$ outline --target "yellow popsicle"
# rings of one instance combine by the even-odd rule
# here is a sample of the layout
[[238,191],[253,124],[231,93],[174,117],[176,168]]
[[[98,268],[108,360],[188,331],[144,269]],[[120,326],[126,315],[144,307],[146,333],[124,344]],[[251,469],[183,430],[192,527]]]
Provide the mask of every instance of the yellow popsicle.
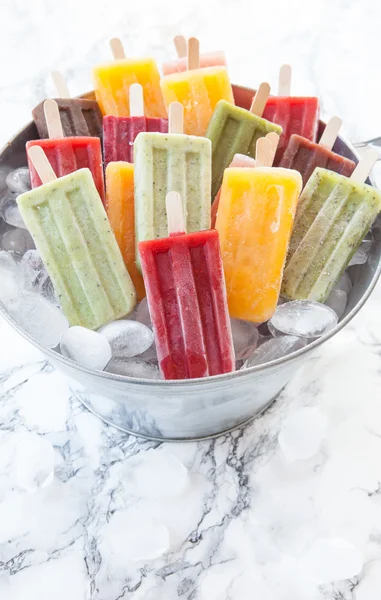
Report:
[[226,67],[217,66],[213,67],[189,70],[180,73],[176,73],[163,77],[161,81],[161,87],[165,103],[168,109],[169,104],[174,101],[180,102],[184,107],[184,134],[193,135],[204,136],[211,117],[214,111],[216,104],[222,99],[234,104],[233,92]]
[[131,84],[138,83],[143,86],[145,113],[146,117],[167,117],[160,85],[160,77],[156,63],[152,58],[142,58],[140,59],[121,59],[96,66],[93,70],[93,76],[95,95],[103,115],[112,115],[122,117],[130,116],[129,101],[129,88]]
[[136,290],[139,300],[145,297],[145,289],[142,276],[136,265],[135,222],[134,197],[134,166],[130,163],[121,161],[119,162],[110,162],[106,168],[106,204],[109,220],[127,268]]
[[302,188],[302,177],[297,171],[280,168],[264,167],[255,169],[235,168],[225,169],[216,224],[219,234],[226,284],[230,316],[258,323],[268,320],[275,311],[280,291],[282,276],[298,198]]

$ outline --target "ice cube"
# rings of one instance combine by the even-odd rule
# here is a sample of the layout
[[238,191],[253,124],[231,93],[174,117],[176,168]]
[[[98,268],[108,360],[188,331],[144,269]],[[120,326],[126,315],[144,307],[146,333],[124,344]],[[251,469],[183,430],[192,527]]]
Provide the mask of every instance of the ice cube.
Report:
[[22,273],[25,287],[40,294],[49,301],[58,306],[58,300],[57,300],[52,282],[48,274],[44,264],[37,250],[29,250],[24,255],[20,263]]
[[187,469],[179,459],[171,453],[165,450],[154,449],[150,449],[145,452],[137,455],[131,460],[129,460],[129,473],[131,474],[133,483],[133,493],[137,496],[158,500],[168,498],[173,498],[184,493],[189,485],[189,478]]
[[0,300],[6,308],[8,308],[9,303],[16,300],[20,293],[20,272],[17,264],[10,254],[4,251],[0,251]]
[[19,211],[16,200],[17,194],[12,193],[8,193],[4,199],[1,205],[1,215],[4,221],[9,224],[15,227],[20,228],[26,229],[24,221]]
[[352,283],[350,278],[347,272],[344,272],[334,287],[334,289],[338,289],[346,292],[346,294],[350,294],[349,293],[352,288]]
[[278,441],[283,454],[287,462],[293,462],[299,460],[305,460],[310,458],[316,454],[320,448],[327,430],[327,418],[317,408],[311,407],[305,407],[298,410],[287,418],[283,423],[278,437]]
[[82,365],[92,369],[103,370],[111,358],[111,347],[106,337],[99,333],[80,326],[72,326],[62,336],[60,344],[61,353],[65,356],[77,362]]
[[366,263],[370,250],[372,246],[373,242],[372,240],[364,240],[352,258],[348,266],[360,265]]
[[8,309],[10,313],[17,322],[30,336],[49,348],[53,348],[58,345],[62,334],[68,330],[69,326],[68,322],[62,311],[38,294],[33,292],[24,292],[14,301],[8,304]]
[[245,362],[242,368],[247,368],[270,362],[297,351],[307,345],[307,343],[305,339],[295,336],[282,336],[282,335],[268,340],[261,344]]
[[34,247],[34,243],[32,238],[28,231],[24,229],[19,229],[15,228],[17,229],[12,229],[4,234],[1,241],[2,249],[6,251],[13,251],[18,253],[22,256],[26,251]]
[[21,167],[12,171],[7,175],[6,180],[6,184],[11,191],[20,194],[30,190],[31,188],[30,176],[28,167]]
[[347,296],[346,292],[340,289],[333,289],[325,304],[331,308],[337,315],[340,320],[343,315],[347,304]]
[[309,338],[314,338],[319,337],[327,333],[335,327],[338,321],[337,315],[332,309],[325,305],[318,302],[306,300],[294,300],[277,307],[276,311],[268,323],[270,331],[276,335],[278,331],[286,334]]
[[148,307],[147,298],[145,297],[139,304],[136,309],[135,312],[135,320],[143,324],[152,329],[152,325],[149,311]]
[[160,371],[156,366],[140,359],[127,359],[119,360],[114,358],[110,360],[105,371],[112,373],[125,376],[134,377],[145,379],[161,379]]
[[239,360],[247,358],[255,350],[258,340],[259,335],[258,330],[255,324],[247,321],[231,318],[231,323],[234,346],[236,359]]
[[151,329],[139,322],[131,320],[119,320],[108,324],[99,329],[99,332],[106,337],[110,344],[113,358],[121,359],[133,357],[139,355],[147,350],[153,343],[153,334]]
[[319,538],[313,542],[311,546],[303,554],[301,569],[305,576],[312,579],[317,583],[321,585],[356,577],[362,571],[364,560],[361,552],[351,543],[345,540],[337,538]]
[[10,468],[10,475],[15,484],[26,491],[32,493],[52,483],[54,476],[54,450],[52,444],[45,438],[30,432],[17,434],[14,447],[14,452]]

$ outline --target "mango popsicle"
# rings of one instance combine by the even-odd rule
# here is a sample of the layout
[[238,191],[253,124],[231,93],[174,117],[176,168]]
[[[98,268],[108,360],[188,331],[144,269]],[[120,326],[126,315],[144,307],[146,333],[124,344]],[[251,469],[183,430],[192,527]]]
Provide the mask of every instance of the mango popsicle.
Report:
[[106,208],[109,220],[126,265],[127,269],[134,284],[139,300],[145,297],[145,290],[142,276],[139,271],[136,265],[135,224],[134,193],[134,166],[127,162],[110,162],[106,168]]
[[[153,133],[140,133],[135,140],[135,211],[137,243],[144,240],[166,237],[168,229],[166,209],[166,194],[170,191],[177,191],[181,195],[184,206],[187,232],[192,232],[210,228],[211,216],[211,142],[205,138],[182,134],[182,106],[178,103],[174,103],[170,106],[169,125],[169,134]],[[137,256],[138,267],[140,264]]]
[[[161,81],[161,87],[165,103],[167,107],[173,102],[178,101],[184,106],[185,116],[185,122],[184,133],[191,135],[204,136],[216,105],[221,99],[234,104],[233,92],[226,67],[220,66],[205,68],[198,68],[199,64],[198,45],[195,53],[188,56],[188,70],[163,77]],[[188,47],[191,52],[195,46],[190,38]]]
[[[350,179],[344,176],[322,168],[316,168],[301,196],[296,215],[294,229],[292,234],[282,286],[282,295],[291,299],[306,299],[325,302],[335,284],[347,266],[381,209],[381,193],[363,182],[364,177],[359,177],[359,171],[362,167],[360,162]],[[374,161],[378,158],[375,152]]]
[[136,294],[102,203],[89,170],[81,169],[73,173],[57,179],[41,148],[32,146],[28,153],[45,184],[19,196],[17,200],[20,212],[31,234],[52,281],[61,306],[70,324],[96,329],[109,322],[127,315],[132,312],[136,302]]
[[258,167],[254,169],[240,168],[229,168],[225,170],[216,225],[220,235],[220,243],[226,283],[229,310],[230,316],[258,323],[268,320],[275,311],[281,286],[282,274],[298,198],[302,187],[302,179],[297,171],[268,167]]
[[256,143],[259,138],[266,136],[269,132],[282,133],[282,128],[278,125],[261,118],[262,113],[271,89],[267,83],[263,83],[259,88],[250,111],[221,100],[217,105],[209,124],[206,135],[212,142],[212,197],[215,198],[222,183],[224,171],[231,163],[235,154],[245,154],[255,159]]
[[96,98],[103,114],[124,117],[130,116],[129,95],[129,87],[134,83],[138,83],[143,87],[145,102],[145,116],[150,117],[157,117],[166,118],[167,115],[160,86],[160,75],[155,61],[151,58],[126,58],[122,49],[118,52],[115,61],[96,66],[93,70],[93,79]]

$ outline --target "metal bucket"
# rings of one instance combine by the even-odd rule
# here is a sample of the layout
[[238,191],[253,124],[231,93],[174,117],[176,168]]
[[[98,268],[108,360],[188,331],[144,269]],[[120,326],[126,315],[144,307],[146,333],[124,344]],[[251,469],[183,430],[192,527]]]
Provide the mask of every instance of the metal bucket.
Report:
[[[381,236],[380,231],[381,219],[380,215],[372,228],[375,240],[366,264],[350,267],[349,273],[353,286],[350,292],[345,313],[340,323],[331,332],[295,353],[262,366],[253,367],[246,370],[204,379],[175,381],[149,381],[90,370],[77,364],[31,339],[15,322],[0,304],[0,312],[17,331],[43,352],[54,366],[65,373],[68,378],[72,392],[83,402],[86,407],[105,421],[127,432],[148,438],[160,440],[194,440],[214,436],[235,428],[262,412],[276,397],[298,368],[311,352],[341,330],[357,313],[368,298],[378,279],[381,268]],[[0,153],[0,164],[15,168],[26,164],[25,141],[38,138],[35,126],[31,123],[12,139]],[[234,85],[235,100],[238,105],[248,108],[253,95],[253,90]],[[334,151],[357,162],[357,156],[351,146],[339,137],[334,145]]]

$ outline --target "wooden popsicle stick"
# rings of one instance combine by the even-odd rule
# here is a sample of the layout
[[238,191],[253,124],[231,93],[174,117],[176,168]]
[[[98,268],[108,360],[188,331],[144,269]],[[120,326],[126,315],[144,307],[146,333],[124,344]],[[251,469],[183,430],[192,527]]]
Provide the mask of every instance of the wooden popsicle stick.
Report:
[[199,59],[199,41],[196,37],[191,37],[188,42],[187,55],[188,53],[188,70],[198,69],[200,64]]
[[276,132],[271,132],[266,135],[266,139],[268,139],[270,143],[272,156],[270,164],[267,166],[272,166],[278,146],[280,138],[280,137]]
[[291,88],[292,67],[288,64],[283,64],[280,68],[279,74],[278,89],[278,96],[290,96]]
[[47,99],[44,103],[44,113],[48,131],[49,138],[63,138],[64,134],[61,122],[59,110],[57,103],[54,99]]
[[352,174],[350,180],[360,183],[364,183],[378,158],[379,155],[376,149],[370,149],[363,156],[360,160]]
[[48,160],[44,151],[41,147],[36,145],[29,148],[28,151],[28,155],[41,180],[43,184],[48,183],[57,179],[56,175],[49,161]]
[[110,41],[110,46],[115,60],[121,59],[125,59],[126,57],[123,46],[122,41],[118,38],[112,38]]
[[130,115],[131,117],[136,116],[144,116],[144,105],[143,88],[139,83],[135,83],[130,85],[129,90],[129,101]]
[[174,37],[174,43],[178,57],[179,58],[183,58],[187,56],[187,42],[185,37],[181,35],[178,35]]
[[51,74],[52,76],[53,81],[57,91],[57,97],[62,98],[69,98],[71,97],[65,80],[61,72],[57,70],[53,70]]
[[250,112],[260,117],[262,116],[265,107],[270,93],[270,85],[266,82],[260,83],[260,85],[254,97],[250,108]]
[[184,125],[183,126],[184,116],[184,109],[182,104],[178,102],[172,102],[169,107],[169,123],[168,130],[170,134],[182,134]]
[[181,196],[178,192],[172,191],[166,194],[166,207],[168,227],[168,231],[169,235],[180,233],[185,233],[185,219],[183,203]]
[[329,150],[331,150],[336,140],[342,124],[342,120],[339,117],[335,116],[330,118],[320,139],[319,144],[321,146],[323,146]]
[[256,145],[256,167],[267,167],[271,166],[274,158],[273,147],[273,143],[266,137],[262,137],[257,140]]

